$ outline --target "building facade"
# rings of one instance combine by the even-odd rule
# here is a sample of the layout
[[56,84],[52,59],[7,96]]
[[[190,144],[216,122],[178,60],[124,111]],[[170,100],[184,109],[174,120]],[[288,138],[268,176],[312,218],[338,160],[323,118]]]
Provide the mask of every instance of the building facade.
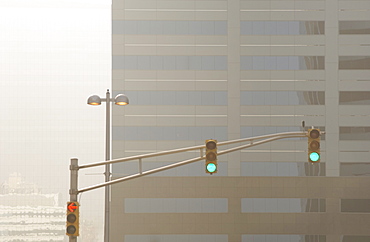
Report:
[[[325,131],[321,144],[321,163],[313,164],[307,162],[307,139],[289,139],[272,142],[219,157],[218,173],[211,176],[205,173],[204,162],[199,162],[121,184],[112,187],[111,240],[128,242],[139,241],[306,241],[370,241],[369,191],[370,179],[370,78],[370,1],[323,1],[288,1],[274,0],[260,1],[238,0],[201,1],[193,0],[113,0],[112,13],[112,62],[113,94],[124,93],[131,99],[128,107],[113,107],[113,158],[117,158],[203,144],[206,139],[229,140],[288,131],[299,131],[313,126]],[[144,170],[187,159],[197,154],[189,153],[142,160]],[[137,161],[113,165],[113,178],[138,173]],[[302,120],[307,127],[302,128]]]

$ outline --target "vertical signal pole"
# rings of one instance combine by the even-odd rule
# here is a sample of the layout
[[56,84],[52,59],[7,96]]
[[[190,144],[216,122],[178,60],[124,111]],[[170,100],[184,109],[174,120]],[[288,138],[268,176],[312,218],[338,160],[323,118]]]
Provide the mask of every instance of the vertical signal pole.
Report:
[[[73,202],[77,202],[78,188],[78,160],[77,158],[73,158],[71,159],[70,168],[70,188],[69,192],[70,196],[70,201]],[[69,242],[77,242],[77,237],[75,236],[69,236]]]
[[[110,94],[109,90],[107,90],[106,97],[106,149],[105,151],[106,161],[109,161],[111,156],[110,155],[110,104],[111,100],[110,99]],[[104,242],[109,242],[109,237],[110,215],[110,186],[106,186],[105,189],[105,216],[104,223],[105,221],[104,232]],[[106,164],[105,167],[105,182],[109,182],[110,180],[111,173],[110,164]]]

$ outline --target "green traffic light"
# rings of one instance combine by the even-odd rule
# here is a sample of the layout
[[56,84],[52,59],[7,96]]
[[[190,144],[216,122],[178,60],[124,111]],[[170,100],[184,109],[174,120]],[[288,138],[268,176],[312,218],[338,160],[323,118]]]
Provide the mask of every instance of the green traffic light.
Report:
[[206,167],[206,168],[208,172],[213,173],[217,170],[217,166],[213,163],[208,163]]
[[320,155],[316,152],[312,152],[312,154],[311,152],[309,156],[310,160],[310,161],[315,162],[316,162],[320,159]]

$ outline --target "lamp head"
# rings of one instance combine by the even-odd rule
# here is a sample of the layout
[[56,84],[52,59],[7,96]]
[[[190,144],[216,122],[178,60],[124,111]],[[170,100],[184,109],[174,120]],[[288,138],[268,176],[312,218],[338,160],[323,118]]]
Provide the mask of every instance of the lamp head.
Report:
[[120,106],[127,105],[129,104],[129,100],[127,96],[123,94],[120,94],[116,96],[115,99],[115,104],[118,105],[122,105]]
[[93,95],[89,97],[87,101],[87,104],[92,105],[101,105],[101,98],[97,95]]

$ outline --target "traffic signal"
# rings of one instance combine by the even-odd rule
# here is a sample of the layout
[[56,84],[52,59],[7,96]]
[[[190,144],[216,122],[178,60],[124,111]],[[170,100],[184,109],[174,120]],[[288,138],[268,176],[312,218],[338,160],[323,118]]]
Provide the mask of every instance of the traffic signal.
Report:
[[206,147],[206,164],[205,162],[206,173],[213,174],[213,173],[217,173],[217,140],[210,139],[205,141]]
[[67,205],[66,232],[67,235],[70,236],[79,236],[79,203],[77,202],[68,202]]
[[308,161],[313,163],[320,162],[320,134],[320,129],[309,129],[308,132]]

